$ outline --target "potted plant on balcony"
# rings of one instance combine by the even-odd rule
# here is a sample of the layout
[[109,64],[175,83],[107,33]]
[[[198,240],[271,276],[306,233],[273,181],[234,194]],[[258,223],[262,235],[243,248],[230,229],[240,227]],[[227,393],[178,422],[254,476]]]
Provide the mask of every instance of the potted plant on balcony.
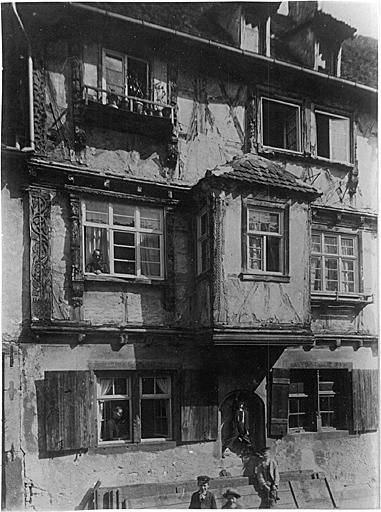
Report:
[[[136,75],[129,75],[128,80],[128,88],[129,96],[132,96],[136,98],[144,98],[144,94],[143,90],[142,85]],[[136,113],[143,114],[144,112],[144,103],[138,100],[134,100],[134,110]]]
[[110,92],[107,96],[107,102],[110,107],[114,108],[118,108],[118,96],[114,93]]

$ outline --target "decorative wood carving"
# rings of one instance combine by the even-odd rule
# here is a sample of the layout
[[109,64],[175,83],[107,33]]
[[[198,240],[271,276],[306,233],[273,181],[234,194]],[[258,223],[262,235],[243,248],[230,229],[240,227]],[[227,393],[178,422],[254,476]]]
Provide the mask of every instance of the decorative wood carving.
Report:
[[80,308],[83,302],[84,280],[81,264],[80,242],[81,238],[80,213],[80,201],[79,197],[73,194],[70,194],[70,222],[71,230],[70,237],[72,270],[71,274],[72,300],[72,304],[74,308]]
[[51,230],[51,194],[47,190],[36,188],[32,188],[29,192],[30,226],[30,236],[31,242],[30,257],[31,285],[31,314],[33,320],[50,320],[52,313],[52,282],[50,244]]
[[45,72],[42,65],[37,69],[39,59],[35,59],[35,68],[33,72],[33,102],[34,120],[35,142],[35,148],[38,153],[42,154],[46,154],[47,139],[46,120],[47,116],[46,112],[45,99],[46,83]]
[[212,257],[212,280],[212,299],[213,317],[215,321],[220,322],[224,321],[226,314],[223,292],[223,265],[224,243],[224,220],[226,208],[225,197],[218,196],[214,198],[211,206],[212,212],[210,216],[212,225],[213,238]]
[[174,210],[171,208],[166,208],[166,247],[167,251],[166,256],[166,273],[167,285],[164,292],[164,306],[166,310],[170,312],[174,312],[175,306],[175,272],[174,261],[175,257],[174,250]]
[[247,106],[247,114],[246,118],[247,126],[247,138],[246,142],[245,147],[246,152],[257,153],[258,149],[257,138],[257,118],[256,99],[254,96],[249,102]]

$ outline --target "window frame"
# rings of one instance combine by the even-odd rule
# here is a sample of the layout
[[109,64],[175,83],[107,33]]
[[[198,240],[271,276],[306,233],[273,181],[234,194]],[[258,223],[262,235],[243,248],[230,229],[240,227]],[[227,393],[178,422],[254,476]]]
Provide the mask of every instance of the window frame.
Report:
[[[284,281],[289,281],[289,276],[289,207],[287,203],[280,203],[250,200],[245,200],[242,205],[242,271],[241,278],[246,279]],[[250,248],[249,239],[250,235],[253,236],[267,237],[272,236],[280,239],[279,255],[280,271],[253,269],[249,267]],[[274,234],[270,232],[249,231],[249,213],[253,210],[274,213],[279,216],[279,234]],[[265,250],[263,254],[263,260],[265,257]]]
[[[303,114],[303,109],[301,104],[296,101],[292,103],[292,100],[285,99],[277,97],[271,97],[265,94],[261,94],[259,100],[259,121],[260,131],[259,135],[262,148],[266,150],[270,150],[300,155],[303,154],[303,150],[302,146],[303,140],[302,126]],[[263,100],[283,105],[286,105],[297,109],[297,118],[296,129],[297,133],[296,138],[296,143],[297,149],[290,149],[274,146],[264,144],[264,111]]]
[[[361,257],[360,251],[361,241],[358,233],[343,231],[329,231],[312,227],[311,234],[311,246],[310,267],[311,271],[310,282],[310,289],[312,294],[316,294],[348,296],[353,296],[361,293],[362,284],[360,279]],[[325,261],[327,258],[338,259],[337,273],[338,277],[337,282],[338,290],[326,290]],[[345,283],[342,280],[342,260],[347,260],[354,261],[354,279],[353,281],[354,291],[344,291],[341,289]],[[321,285],[321,289],[316,291],[313,287],[313,267],[312,263],[314,257],[320,259]],[[325,236],[332,237],[336,237],[338,253],[329,253],[325,251]],[[347,238],[353,240],[353,255],[342,255],[342,246],[341,242],[342,238]],[[319,235],[321,251],[319,252],[313,250],[313,236]]]
[[[317,158],[321,159],[328,162],[339,163],[349,165],[353,164],[353,118],[349,113],[333,111],[328,108],[317,106],[313,108],[313,113],[315,118],[316,136],[316,148],[315,153]],[[322,156],[318,154],[318,136],[317,119],[317,115],[327,116],[329,119],[334,118],[344,120],[348,120],[348,160],[340,160],[334,159],[330,156],[328,157]],[[328,132],[329,146],[329,151],[331,156],[331,132],[330,128]]]
[[[140,371],[126,370],[95,370],[95,384],[96,388],[95,397],[96,404],[95,413],[96,433],[97,431],[96,446],[101,447],[128,445],[164,442],[170,442],[175,440],[174,433],[174,397],[175,399],[174,385],[175,377],[173,372],[149,370]],[[101,417],[98,405],[99,401],[105,398],[98,395],[97,391],[98,387],[98,383],[100,378],[125,378],[129,381],[130,385],[129,409],[130,415],[130,439],[104,440],[100,439],[101,426]],[[169,434],[167,437],[158,437],[142,438],[142,410],[141,406],[142,396],[142,378],[168,378],[170,393],[165,395],[154,395],[169,400],[168,428]],[[121,400],[122,398],[109,399],[109,401]],[[148,399],[152,395],[147,395],[142,399]]]
[[[82,232],[81,236],[82,240],[82,257],[83,263],[82,267],[85,276],[93,275],[93,273],[86,271],[86,227],[92,227],[106,230],[107,237],[106,237],[108,252],[108,273],[105,272],[100,275],[105,276],[132,279],[137,279],[161,281],[165,280],[165,226],[166,212],[164,207],[130,201],[116,200],[114,201],[89,198],[83,198],[81,202]],[[114,255],[114,232],[134,233],[135,265],[136,274],[128,274],[118,273],[114,271],[115,260]],[[159,237],[160,271],[160,276],[154,276],[142,274],[141,255],[141,245],[140,234],[155,234]],[[108,217],[108,223],[99,223],[86,220],[86,200],[102,203],[108,205],[107,213]],[[113,223],[113,214],[115,205],[131,206],[134,210],[134,222],[136,225],[132,227],[128,226],[118,225]],[[160,211],[160,230],[156,230],[140,227],[140,210],[143,208],[151,208]]]
[[[210,244],[210,219],[208,209],[207,207],[203,207],[197,215],[196,220],[196,236],[197,258],[196,257],[197,265],[197,275],[200,275],[209,270],[211,265]],[[207,250],[207,255],[204,267],[204,264],[202,248],[204,242],[206,242]],[[202,219],[205,215],[206,219],[206,229],[205,233],[202,233]]]
[[[141,58],[128,54],[114,50],[106,48],[102,48],[102,89],[107,90],[106,67],[106,57],[108,56],[115,57],[122,60],[123,66],[124,94],[123,92],[123,96],[128,96],[128,59],[132,59],[146,64],[146,86],[147,90],[145,99],[150,99],[150,64],[148,60]],[[107,93],[105,93],[105,97],[102,99],[105,104],[107,101]],[[109,93],[114,94],[118,97],[118,93]]]

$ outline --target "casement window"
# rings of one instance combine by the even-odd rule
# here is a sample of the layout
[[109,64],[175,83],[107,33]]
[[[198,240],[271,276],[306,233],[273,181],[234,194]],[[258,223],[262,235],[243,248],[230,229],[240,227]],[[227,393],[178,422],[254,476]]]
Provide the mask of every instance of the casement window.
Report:
[[315,111],[317,134],[317,156],[334,161],[338,161],[348,163],[351,161],[351,140],[350,133],[351,123],[349,118],[322,111],[317,110]]
[[177,442],[181,443],[200,442],[215,440],[218,435],[218,396],[217,375],[206,366],[203,370],[162,371],[154,370],[134,371],[124,370],[46,371],[43,379],[36,381],[38,424],[39,457],[51,457],[58,453],[85,450],[89,448],[142,444]]
[[[145,440],[167,440],[172,438],[172,396],[171,377],[167,375],[154,376],[150,375],[141,375],[131,372],[103,372],[97,376],[98,431],[98,443],[111,442],[130,441],[137,442]],[[136,424],[133,430],[132,420],[137,414],[140,419],[140,431],[136,433]]]
[[197,273],[200,274],[210,268],[210,248],[209,225],[209,218],[208,213],[206,209],[201,211],[196,220],[197,224],[196,231],[197,229]]
[[378,420],[378,370],[350,370],[342,368],[300,368],[290,369],[274,368],[271,372],[270,380],[269,407],[269,435],[276,437],[289,433],[314,432],[321,432],[333,430],[348,430],[359,433],[377,430]]
[[285,210],[281,208],[273,208],[261,207],[248,204],[245,209],[245,216],[246,232],[244,233],[246,244],[246,250],[244,256],[246,260],[246,271],[261,274],[271,273],[272,274],[281,274],[285,273],[285,252],[287,233],[285,229]]
[[311,288],[313,292],[315,291],[346,293],[354,293],[358,292],[358,282],[359,278],[358,271],[359,267],[358,254],[358,240],[356,236],[347,234],[320,232],[312,232],[311,278]]
[[[137,205],[126,203],[113,203],[89,200],[85,200],[82,204],[83,228],[83,239],[85,270],[86,274],[97,273],[108,274],[118,276],[147,277],[161,280],[164,276],[164,250],[163,209],[154,207]],[[94,263],[94,250],[100,253],[99,273]]]
[[105,49],[103,52],[103,89],[105,89],[111,94],[125,96],[132,96],[144,98],[148,98],[149,90],[149,67],[146,61],[117,52]]
[[301,152],[301,110],[299,105],[273,99],[261,97],[261,135],[262,145],[266,147],[296,152]]

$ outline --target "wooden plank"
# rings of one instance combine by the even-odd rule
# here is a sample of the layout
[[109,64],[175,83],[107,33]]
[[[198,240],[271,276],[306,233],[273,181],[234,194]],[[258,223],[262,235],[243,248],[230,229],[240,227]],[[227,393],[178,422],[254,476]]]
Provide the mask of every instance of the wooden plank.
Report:
[[376,431],[378,427],[378,370],[365,370],[353,369],[352,374],[353,400],[353,430],[360,433],[372,431]]
[[273,368],[271,375],[271,385],[270,394],[271,392],[270,400],[271,404],[270,411],[271,414],[270,419],[270,432],[272,436],[282,436],[287,434],[288,428],[288,407],[289,385],[289,370],[281,368]]
[[298,508],[310,509],[321,508],[333,508],[333,504],[324,480],[316,479],[317,480],[299,481],[295,480],[291,481],[292,488],[295,500]]

